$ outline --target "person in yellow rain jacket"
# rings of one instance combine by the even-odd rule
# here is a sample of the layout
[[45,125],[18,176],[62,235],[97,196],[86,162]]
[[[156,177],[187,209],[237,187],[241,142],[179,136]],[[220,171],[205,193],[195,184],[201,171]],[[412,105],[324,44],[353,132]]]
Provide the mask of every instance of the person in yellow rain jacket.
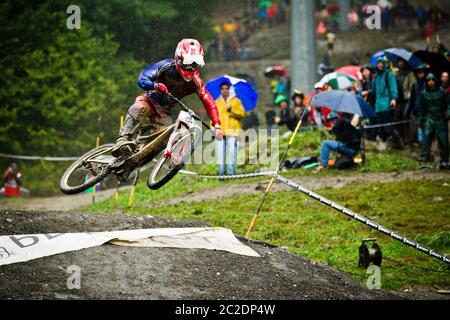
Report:
[[221,94],[216,101],[222,130],[224,134],[224,138],[220,141],[216,139],[216,154],[218,166],[218,174],[223,175],[227,174],[232,175],[236,174],[237,152],[237,140],[242,128],[242,122],[245,117],[245,111],[241,101],[230,89],[230,84],[224,81],[220,86],[221,90]]

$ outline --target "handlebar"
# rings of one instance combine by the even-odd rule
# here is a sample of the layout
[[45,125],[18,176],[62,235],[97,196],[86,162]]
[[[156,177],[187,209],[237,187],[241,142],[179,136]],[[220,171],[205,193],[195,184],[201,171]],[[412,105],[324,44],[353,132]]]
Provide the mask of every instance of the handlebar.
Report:
[[178,103],[183,110],[187,112],[194,118],[197,120],[201,121],[204,126],[209,129],[212,127],[205,122],[189,108],[182,102],[177,98],[170,93],[167,96],[171,99]]

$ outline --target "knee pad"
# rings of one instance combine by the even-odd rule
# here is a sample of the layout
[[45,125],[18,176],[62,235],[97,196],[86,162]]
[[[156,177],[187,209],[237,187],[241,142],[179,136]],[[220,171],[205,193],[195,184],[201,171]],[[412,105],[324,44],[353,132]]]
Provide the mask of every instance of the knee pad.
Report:
[[140,121],[138,122],[143,122],[148,114],[150,110],[145,106],[143,105],[137,104],[133,104],[128,110],[128,114],[135,120]]

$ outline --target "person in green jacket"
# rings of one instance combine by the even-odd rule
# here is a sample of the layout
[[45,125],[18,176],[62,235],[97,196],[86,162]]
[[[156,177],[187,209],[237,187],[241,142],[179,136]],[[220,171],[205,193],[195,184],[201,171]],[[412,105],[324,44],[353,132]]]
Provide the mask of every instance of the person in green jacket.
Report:
[[450,118],[450,99],[448,93],[437,85],[437,79],[434,74],[430,73],[426,79],[426,88],[420,95],[418,115],[418,122],[424,127],[424,140],[422,146],[422,155],[420,158],[421,161],[432,161],[430,150],[433,135],[436,135],[440,152],[441,159],[439,166],[440,169],[444,169],[448,167],[449,157],[448,127],[447,123]]
[[[374,99],[375,103],[375,111],[377,115],[376,124],[384,124],[393,122],[394,118],[394,111],[397,106],[398,92],[397,80],[395,75],[387,68],[387,62],[383,56],[382,58],[378,59],[376,67],[376,76],[371,85],[371,89],[370,93]],[[391,136],[393,131],[391,125],[377,129],[377,134],[384,143]]]

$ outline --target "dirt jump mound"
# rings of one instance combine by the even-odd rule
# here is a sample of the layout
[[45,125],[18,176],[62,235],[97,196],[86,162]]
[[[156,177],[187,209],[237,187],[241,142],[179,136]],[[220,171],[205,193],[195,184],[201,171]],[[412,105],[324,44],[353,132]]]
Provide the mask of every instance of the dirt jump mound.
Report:
[[[222,251],[199,249],[179,248],[129,247],[106,244],[8,265],[0,266],[0,299],[222,299],[399,299],[397,295],[385,291],[371,290],[357,283],[344,273],[297,256],[283,249],[250,240],[238,239],[241,243],[256,251],[261,257],[241,255]],[[205,227],[205,223],[180,221],[147,215],[100,214],[52,212],[0,211],[0,235],[14,235],[111,231],[136,229]],[[72,281],[75,274],[79,277],[77,281]]]

